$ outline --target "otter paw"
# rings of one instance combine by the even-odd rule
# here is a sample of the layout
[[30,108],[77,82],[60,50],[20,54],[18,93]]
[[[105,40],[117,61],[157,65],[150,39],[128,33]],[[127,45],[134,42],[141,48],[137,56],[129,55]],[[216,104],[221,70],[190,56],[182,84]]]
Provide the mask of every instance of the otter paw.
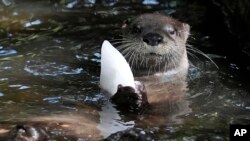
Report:
[[146,90],[143,84],[138,81],[135,81],[135,89],[129,86],[124,86],[120,84],[118,86],[117,92],[111,98],[111,102],[116,105],[116,108],[122,111],[140,112],[141,111],[147,106],[149,105],[148,102],[147,97]]

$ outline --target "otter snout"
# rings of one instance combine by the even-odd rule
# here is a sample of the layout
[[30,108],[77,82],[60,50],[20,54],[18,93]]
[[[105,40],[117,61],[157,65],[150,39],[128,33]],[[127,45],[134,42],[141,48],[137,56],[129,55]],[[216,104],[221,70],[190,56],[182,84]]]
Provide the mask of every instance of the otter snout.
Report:
[[157,46],[159,44],[163,42],[163,36],[159,35],[161,34],[155,33],[148,33],[142,37],[144,42],[148,44],[149,45],[153,46]]

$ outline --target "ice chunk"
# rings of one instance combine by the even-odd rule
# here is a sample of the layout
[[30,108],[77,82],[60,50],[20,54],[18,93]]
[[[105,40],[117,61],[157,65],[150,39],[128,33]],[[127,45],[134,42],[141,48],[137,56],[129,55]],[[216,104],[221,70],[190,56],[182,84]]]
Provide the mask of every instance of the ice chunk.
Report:
[[102,45],[101,52],[101,66],[100,83],[100,87],[104,90],[108,92],[109,94],[114,95],[117,91],[117,87],[120,83],[121,84],[124,86],[130,86],[134,88],[135,88],[134,78],[130,67],[128,63],[120,52],[110,44],[110,42],[105,40]]

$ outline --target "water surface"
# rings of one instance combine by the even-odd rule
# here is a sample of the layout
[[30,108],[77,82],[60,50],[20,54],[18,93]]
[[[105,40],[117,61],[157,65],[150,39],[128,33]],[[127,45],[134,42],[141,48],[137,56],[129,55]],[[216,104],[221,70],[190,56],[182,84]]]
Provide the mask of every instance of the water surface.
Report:
[[[142,5],[138,5],[132,6],[125,2],[119,4],[115,1],[105,3],[93,6],[93,3],[84,3],[80,4],[75,1],[60,3],[48,1],[25,1],[21,2],[16,2],[12,7],[1,6],[0,41],[0,124],[12,123],[34,117],[54,117],[59,116],[62,120],[64,115],[71,115],[73,119],[79,120],[78,116],[84,118],[82,122],[87,124],[89,122],[100,130],[89,134],[90,135],[97,134],[101,136],[106,137],[113,133],[134,127],[138,128],[143,131],[153,133],[157,140],[229,140],[228,136],[229,132],[229,125],[234,123],[249,124],[250,122],[249,112],[250,108],[249,83],[241,80],[233,71],[239,69],[237,65],[228,61],[226,57],[216,54],[207,54],[218,64],[219,70],[207,59],[201,56],[189,56],[191,65],[189,71],[188,82],[187,101],[192,112],[183,114],[178,116],[173,120],[152,126],[156,119],[148,119],[142,122],[137,121],[143,116],[121,113],[106,101],[98,86],[100,66],[100,48],[101,44],[104,39],[111,39],[119,34],[122,21],[126,18],[140,13],[153,11],[151,9],[162,11],[163,8],[166,13],[176,12],[174,9],[175,3],[173,2],[168,5],[156,6],[158,1],[144,1]],[[75,140],[73,139],[64,137],[60,138],[61,134],[57,133],[55,139],[59,136],[60,140]],[[80,103],[75,103],[74,98],[82,102]],[[89,136],[88,139],[94,139],[94,137]]]

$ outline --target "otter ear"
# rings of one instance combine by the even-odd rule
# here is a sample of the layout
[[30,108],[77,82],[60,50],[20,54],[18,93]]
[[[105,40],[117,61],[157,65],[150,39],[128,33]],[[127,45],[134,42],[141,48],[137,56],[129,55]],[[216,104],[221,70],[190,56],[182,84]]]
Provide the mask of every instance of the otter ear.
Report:
[[122,28],[126,28],[131,22],[132,20],[133,19],[129,18],[123,21],[123,23]]
[[183,23],[183,31],[185,40],[187,40],[188,37],[190,33],[190,25],[186,23]]

